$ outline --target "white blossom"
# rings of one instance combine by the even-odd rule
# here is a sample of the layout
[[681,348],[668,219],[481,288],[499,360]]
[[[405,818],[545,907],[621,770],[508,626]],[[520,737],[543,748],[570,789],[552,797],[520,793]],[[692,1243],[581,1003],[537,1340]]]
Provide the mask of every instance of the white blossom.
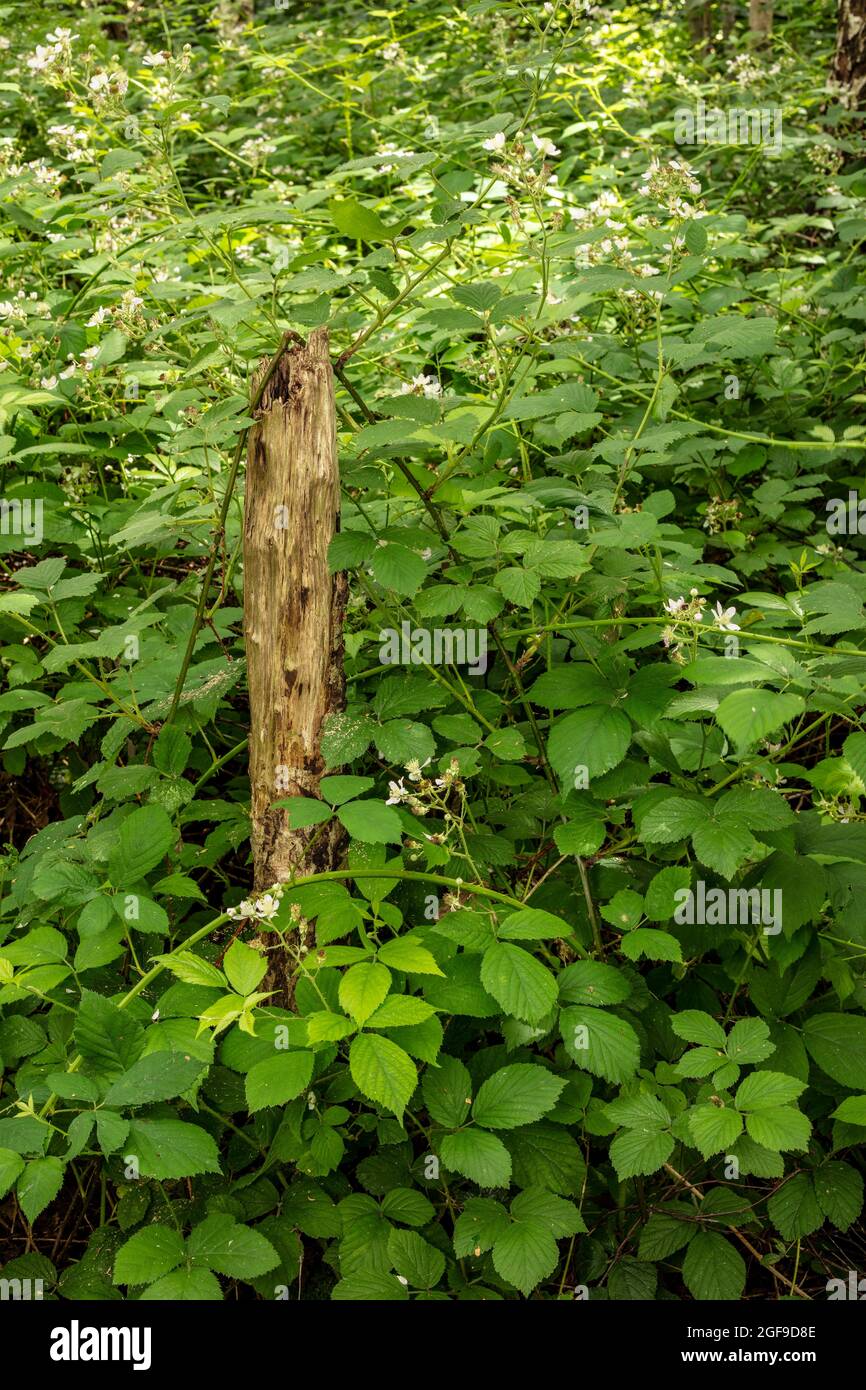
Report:
[[558,155],[560,152],[559,148],[549,138],[543,137],[539,137],[533,134],[531,138],[536,150],[544,157],[552,157]]
[[737,616],[737,612],[736,608],[732,606],[726,609],[723,609],[721,602],[717,602],[712,611],[712,615],[714,619],[715,626],[722,631],[738,632],[740,629],[739,625],[732,621]]

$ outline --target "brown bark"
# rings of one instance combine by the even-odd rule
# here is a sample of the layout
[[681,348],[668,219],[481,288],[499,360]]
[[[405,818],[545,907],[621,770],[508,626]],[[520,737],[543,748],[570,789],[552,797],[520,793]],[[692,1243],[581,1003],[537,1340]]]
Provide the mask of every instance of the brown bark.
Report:
[[[327,557],[329,543],[339,525],[339,486],[333,381],[327,330],[321,329],[282,356],[264,390],[248,442],[244,529],[244,610],[251,726],[250,743],[251,816],[255,890],[259,893],[296,875],[337,867],[340,845],[338,832],[321,833],[321,827],[291,830],[286,809],[273,807],[273,801],[294,795],[317,796],[323,765],[319,743],[325,716],[344,709],[343,619],[346,597],[346,575],[330,575]],[[286,974],[288,961],[273,950],[264,988],[277,991],[273,1002],[285,1003],[290,997]],[[253,385],[254,396],[262,379],[262,369]]]
[[749,0],[749,25],[750,33],[753,39],[760,42],[768,38],[772,31],[773,17],[773,0]]
[[694,0],[693,4],[686,10],[690,36],[693,43],[707,45],[710,41],[712,36],[714,19],[714,5],[708,0]]
[[841,0],[839,11],[836,48],[833,62],[832,77],[842,90],[842,95],[846,105],[852,108],[862,107],[866,102],[866,0]]

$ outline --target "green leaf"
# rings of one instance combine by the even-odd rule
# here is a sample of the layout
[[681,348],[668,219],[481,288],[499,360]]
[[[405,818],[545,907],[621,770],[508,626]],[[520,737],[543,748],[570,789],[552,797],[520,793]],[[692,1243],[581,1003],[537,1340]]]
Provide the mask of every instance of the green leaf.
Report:
[[811,1234],[822,1226],[825,1218],[817,1200],[811,1174],[800,1173],[794,1175],[771,1196],[767,1204],[768,1213],[773,1224],[786,1241],[792,1241]]
[[472,1197],[465,1204],[455,1223],[453,1240],[455,1253],[459,1260],[475,1254],[477,1248],[483,1253],[492,1249],[496,1239],[508,1229],[509,1221],[508,1213],[500,1203],[490,1198]]
[[565,1085],[565,1080],[540,1067],[529,1064],[517,1064],[500,1069],[481,1085],[472,1110],[474,1120],[482,1127],[496,1129],[511,1129],[534,1122],[554,1107]]
[[802,697],[791,694],[781,694],[761,689],[746,689],[732,692],[720,704],[716,712],[716,720],[740,752],[752,746],[793,719],[803,711],[804,703]]
[[632,986],[621,970],[601,962],[578,960],[567,966],[558,976],[559,996],[564,1003],[600,1006],[620,1003],[629,997],[632,991]]
[[511,1205],[511,1214],[514,1221],[527,1222],[535,1221],[541,1223],[557,1239],[565,1238],[578,1233],[585,1233],[587,1229],[582,1217],[574,1204],[537,1186],[531,1186],[513,1198]]
[[215,1142],[209,1133],[197,1125],[176,1120],[135,1118],[130,1123],[127,1141],[129,1153],[137,1157],[141,1176],[159,1179],[190,1177],[203,1173],[220,1173],[218,1153]]
[[141,1301],[165,1301],[170,1302],[193,1301],[223,1301],[224,1297],[221,1287],[213,1274],[204,1269],[183,1268],[175,1270],[164,1276],[146,1289],[141,1295]]
[[376,1010],[385,998],[390,987],[392,977],[390,971],[383,965],[376,962],[363,962],[352,966],[341,978],[339,988],[339,1000],[342,1007],[361,1026]]
[[222,972],[208,962],[190,951],[179,951],[170,955],[156,958],[164,963],[174,976],[184,983],[226,990],[226,979]]
[[843,745],[843,754],[846,761],[853,770],[866,791],[866,734],[858,731],[848,736]]
[[513,1223],[497,1240],[493,1248],[493,1263],[498,1274],[526,1296],[556,1268],[559,1256],[558,1248],[554,1238],[541,1222],[534,1220]]
[[654,1299],[658,1280],[658,1273],[654,1265],[640,1261],[628,1256],[620,1255],[608,1278],[608,1289],[610,1298],[619,1301],[625,1300],[638,1301]]
[[654,1173],[667,1161],[674,1149],[675,1141],[670,1134],[655,1127],[625,1129],[610,1143],[610,1158],[620,1180],[639,1175],[648,1175]]
[[676,894],[689,888],[691,880],[691,870],[686,867],[673,866],[663,869],[655,875],[647,887],[645,895],[645,912],[648,919],[655,922],[670,921],[681,901]]
[[507,916],[498,927],[497,936],[502,940],[546,940],[568,937],[573,930],[566,922],[550,913],[539,909],[523,908]]
[[370,777],[349,775],[338,775],[322,778],[319,784],[319,789],[326,802],[333,807],[360,796],[364,792],[370,790],[374,785],[374,779]]
[[629,889],[625,889],[616,893],[612,900],[601,908],[601,915],[617,929],[622,932],[631,932],[643,918],[644,912],[644,903],[641,895]]
[[409,1287],[417,1289],[431,1289],[439,1282],[445,1270],[445,1258],[441,1251],[431,1245],[414,1231],[392,1229],[388,1238],[388,1254],[397,1275],[408,1281]]
[[191,1088],[204,1069],[205,1064],[197,1058],[172,1051],[151,1052],[139,1060],[111,1085],[105,1097],[105,1104],[115,1107],[135,1107],[173,1098]]
[[866,1126],[866,1095],[847,1097],[832,1113],[832,1118],[851,1124],[861,1126]]
[[811,1133],[811,1124],[807,1117],[792,1106],[770,1106],[754,1111],[746,1116],[746,1127],[750,1137],[763,1147],[774,1151],[807,1149]]
[[622,1084],[629,1080],[637,1070],[640,1060],[640,1044],[634,1029],[625,1020],[596,1008],[574,1006],[563,1010],[560,1017],[561,1034],[568,1054],[580,1068],[614,1083]]
[[556,981],[550,971],[525,950],[509,943],[496,942],[485,951],[481,965],[481,985],[495,999],[506,1014],[530,1023],[536,1023],[546,1016],[556,1003],[557,993]]
[[432,953],[415,941],[404,937],[394,937],[379,948],[378,959],[386,965],[408,973],[444,976]]
[[574,1138],[560,1125],[543,1122],[505,1133],[504,1142],[512,1158],[514,1183],[522,1187],[541,1186],[564,1195],[579,1194],[582,1188],[586,1172],[586,1164]]
[[832,1013],[818,1013],[807,1019],[803,1028],[803,1039],[810,1055],[821,1069],[835,1081],[844,1086],[859,1090],[866,1090],[866,1019],[848,1014]]
[[734,1109],[707,1103],[694,1106],[688,1111],[688,1126],[695,1145],[706,1160],[718,1152],[728,1151],[742,1132],[743,1124],[742,1116]]
[[751,1073],[740,1085],[735,1096],[735,1106],[742,1111],[754,1111],[777,1106],[785,1106],[799,1097],[806,1088],[805,1083],[781,1073],[767,1070]]
[[481,956],[463,953],[445,961],[444,980],[432,979],[424,985],[424,993],[427,1000],[437,1008],[447,1013],[463,1015],[474,1018],[491,1018],[500,1011],[496,1001],[480,984]]
[[353,198],[331,200],[328,205],[328,212],[335,226],[341,233],[354,239],[374,243],[392,240],[399,229],[390,230],[375,211]]
[[650,928],[639,928],[626,934],[620,939],[619,949],[627,959],[634,960],[645,957],[651,960],[662,961],[682,962],[682,949],[679,941],[669,933]]
[[153,763],[157,769],[168,776],[179,777],[185,770],[192,747],[191,738],[175,724],[165,724],[162,729],[153,747]]
[[174,1230],[164,1225],[157,1224],[146,1227],[134,1235],[119,1249],[115,1258],[113,1280],[115,1284],[140,1285],[152,1283],[175,1268],[184,1257],[185,1249],[182,1237]]
[[234,941],[224,955],[223,967],[231,987],[241,995],[245,996],[255,991],[267,971],[267,963],[261,953],[239,941]]
[[382,1213],[388,1219],[412,1226],[424,1226],[435,1218],[435,1209],[432,1204],[422,1193],[410,1188],[391,1188],[382,1198]]
[[[378,546],[373,553],[370,563],[375,578],[381,585],[397,594],[412,598],[426,577],[427,568],[423,559],[413,551],[400,544],[387,543],[383,546]],[[403,437],[409,432],[404,426],[400,432]]]
[[43,1210],[53,1201],[60,1191],[64,1177],[64,1165],[58,1157],[33,1159],[27,1163],[23,1173],[17,1179],[16,1192],[21,1210],[28,1222],[32,1224]]
[[112,882],[118,887],[135,884],[162,861],[177,840],[177,833],[163,807],[153,804],[135,810],[125,819],[120,828],[118,844],[109,857],[109,872]]
[[10,1190],[25,1167],[24,1159],[18,1153],[3,1147],[0,1151],[0,1198],[4,1197]]
[[764,1178],[781,1178],[784,1173],[784,1162],[779,1153],[763,1148],[744,1132],[730,1151],[732,1156],[736,1157],[742,1175],[752,1175]]
[[417,1083],[417,1072],[411,1057],[400,1047],[389,1039],[377,1034],[360,1034],[353,1039],[350,1049],[350,1069],[352,1077],[362,1094],[401,1117]]
[[697,1233],[698,1229],[693,1219],[693,1210],[683,1205],[681,1209],[681,1217],[674,1216],[670,1210],[654,1213],[649,1219],[641,1232],[638,1252],[640,1259],[652,1261],[665,1260],[691,1241]]
[[717,804],[717,812],[726,819],[738,820],[751,830],[768,831],[778,829],[794,823],[795,817],[788,804],[780,794],[766,787],[737,787],[725,793]]
[[339,807],[337,811],[338,818],[352,838],[363,843],[381,844],[390,843],[401,844],[402,828],[399,816],[394,808],[372,800],[362,800],[347,803]]
[[247,1074],[245,1085],[246,1102],[250,1113],[272,1106],[281,1106],[296,1098],[308,1088],[312,1076],[314,1057],[312,1052],[304,1051],[280,1052],[255,1064]]
[[422,1082],[422,1094],[426,1108],[433,1121],[448,1128],[456,1128],[465,1122],[472,1099],[472,1084],[469,1072],[460,1060],[448,1055],[441,1055],[438,1066],[425,1071]]
[[392,995],[380,1005],[367,1021],[369,1027],[380,1028],[410,1027],[424,1022],[436,1013],[434,1008],[423,1000],[414,996],[396,996]]
[[730,1242],[718,1233],[700,1231],[689,1244],[683,1264],[683,1280],[694,1298],[699,1301],[739,1300],[745,1287],[746,1277],[746,1267],[742,1258]]
[[369,1269],[360,1271],[340,1280],[333,1288],[331,1298],[335,1301],[407,1301],[409,1297],[408,1289],[393,1275]]
[[716,1049],[700,1046],[686,1052],[678,1061],[675,1068],[678,1076],[692,1078],[704,1077],[720,1068],[724,1063],[724,1056]]
[[555,667],[539,676],[527,693],[534,703],[552,709],[570,709],[609,701],[613,693],[608,681],[593,667],[587,663],[571,663]]
[[106,1157],[115,1152],[124,1144],[129,1132],[130,1125],[129,1121],[108,1110],[100,1110],[96,1116],[97,1139],[102,1152]]
[[95,1070],[107,1076],[114,1076],[129,1069],[138,1056],[143,1046],[143,1028],[129,1013],[119,1010],[117,1006],[102,996],[83,989],[73,1034],[77,1049],[90,1065],[87,1070]]
[[[272,803],[273,807],[288,810],[287,820],[291,829],[302,829],[328,821],[333,816],[333,808],[322,801],[313,797],[291,796]],[[366,779],[356,779],[360,782]]]
[[755,1018],[743,1018],[736,1023],[729,1034],[725,1050],[727,1056],[730,1060],[739,1064],[748,1063],[755,1064],[763,1061],[777,1050],[770,1038],[770,1029],[764,1020]]
[[324,1010],[305,1015],[304,1020],[307,1026],[308,1041],[311,1046],[322,1042],[339,1041],[356,1031],[356,1027],[351,1020],[340,1014]]
[[278,1253],[267,1239],[257,1231],[239,1223],[229,1214],[213,1213],[193,1229],[187,1241],[188,1252],[194,1264],[217,1272],[229,1277],[248,1281],[261,1275],[272,1269],[280,1262]]
[[721,1049],[725,1047],[725,1034],[720,1024],[708,1014],[697,1010],[687,1010],[670,1016],[670,1024],[673,1031],[680,1039],[714,1048]]
[[693,255],[702,255],[707,247],[707,232],[702,222],[691,220],[684,225],[683,236],[686,247]]
[[495,1135],[479,1129],[465,1129],[444,1137],[440,1145],[441,1160],[447,1169],[461,1174],[483,1188],[507,1187],[511,1179],[512,1165],[511,1156],[502,1141]]
[[585,856],[593,854],[600,848],[605,838],[605,823],[602,813],[589,808],[581,809],[569,807],[569,819],[567,824],[556,826],[553,831],[553,839],[561,855]]
[[494,576],[493,583],[510,603],[521,607],[530,608],[541,590],[541,581],[538,575],[531,571],[518,567],[507,567]]
[[328,716],[324,722],[321,740],[321,752],[327,767],[334,767],[360,757],[368,747],[374,734],[374,724],[364,715],[349,715],[342,712]]
[[727,879],[731,879],[738,869],[755,850],[755,842],[749,831],[733,818],[718,818],[707,820],[695,829],[691,840],[695,853],[700,862]]
[[639,837],[645,844],[667,844],[689,837],[706,821],[710,813],[706,803],[673,796],[669,797],[650,808],[640,821]]
[[608,707],[588,707],[566,716],[553,725],[548,741],[547,750],[549,761],[564,788],[568,790],[581,786],[582,768],[590,780],[601,776],[620,763],[625,756],[631,740],[631,724],[627,716],[619,710]]
[[414,1058],[435,1065],[441,1049],[444,1037],[444,1029],[438,1017],[432,1016],[420,1023],[389,1029],[389,1036]]
[[404,718],[393,718],[375,729],[374,741],[378,752],[383,761],[404,765],[413,758],[422,763],[435,752],[435,742],[427,726]]
[[827,1161],[814,1170],[813,1179],[816,1199],[821,1210],[837,1229],[845,1233],[856,1220],[862,1211],[864,1199],[864,1185],[862,1176],[854,1166],[838,1161]]

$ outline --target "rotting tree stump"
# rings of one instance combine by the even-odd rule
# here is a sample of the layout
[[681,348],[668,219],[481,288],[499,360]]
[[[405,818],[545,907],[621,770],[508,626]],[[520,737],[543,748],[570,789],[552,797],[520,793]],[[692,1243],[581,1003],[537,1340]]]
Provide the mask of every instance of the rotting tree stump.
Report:
[[[294,795],[317,796],[323,765],[320,743],[324,718],[344,709],[343,626],[347,587],[345,573],[330,574],[327,548],[339,525],[340,495],[333,380],[327,330],[320,329],[281,355],[263,389],[248,440],[244,525],[244,615],[250,712],[251,831],[255,889],[258,894],[290,877],[338,867],[342,838],[340,827],[292,829],[287,810],[273,802]],[[285,952],[270,950],[268,973],[260,988],[273,991],[272,1003],[291,1004],[290,961]],[[254,400],[268,368],[263,365],[252,384]],[[266,944],[276,939],[266,932]]]
[[833,62],[832,77],[841,90],[841,96],[845,105],[853,109],[862,108],[866,103],[866,0],[840,0],[836,46]]

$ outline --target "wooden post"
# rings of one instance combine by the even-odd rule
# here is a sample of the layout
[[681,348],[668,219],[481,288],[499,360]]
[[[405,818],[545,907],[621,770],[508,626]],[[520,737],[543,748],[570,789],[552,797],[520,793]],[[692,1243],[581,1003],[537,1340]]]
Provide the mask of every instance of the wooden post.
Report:
[[[307,341],[283,353],[265,386],[248,441],[244,527],[244,613],[250,709],[251,829],[255,890],[259,893],[292,876],[337,867],[341,843],[339,829],[322,834],[320,827],[291,830],[286,809],[272,807],[275,800],[294,795],[316,796],[323,767],[319,742],[325,716],[344,709],[343,626],[347,578],[329,573],[328,546],[339,525],[340,496],[333,381],[327,330],[318,328]],[[272,950],[268,974],[261,988],[275,991],[273,1003],[291,1003],[286,958]],[[264,366],[253,383],[254,398],[263,378]]]

